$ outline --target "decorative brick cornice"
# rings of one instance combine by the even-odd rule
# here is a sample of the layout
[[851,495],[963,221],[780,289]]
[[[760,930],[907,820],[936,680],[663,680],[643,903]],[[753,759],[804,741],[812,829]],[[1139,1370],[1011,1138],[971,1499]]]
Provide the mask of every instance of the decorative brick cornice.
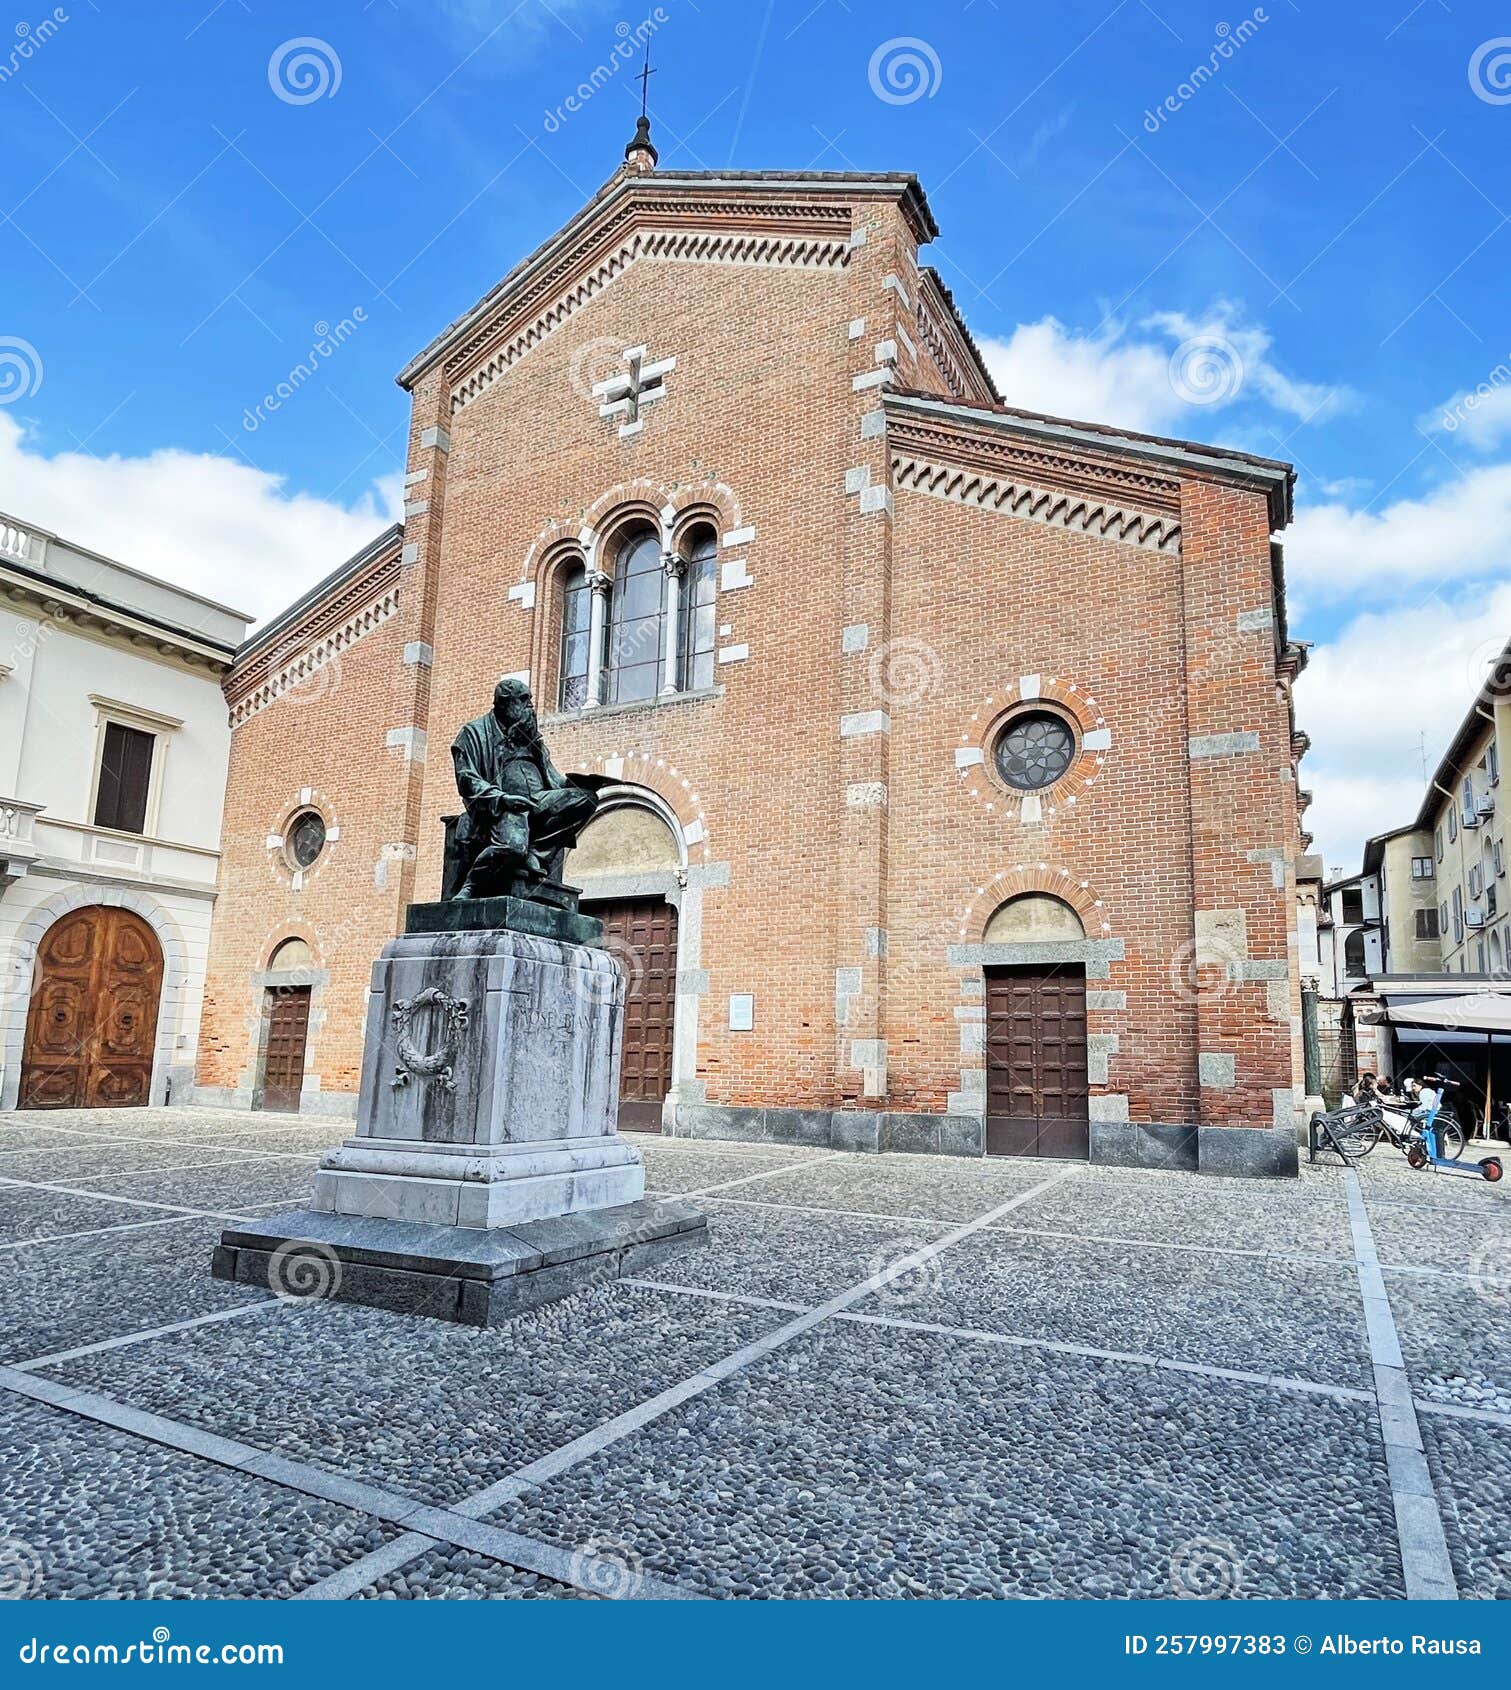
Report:
[[703,196],[686,199],[637,199],[590,228],[526,286],[506,292],[470,335],[450,350],[443,367],[455,413],[486,390],[506,370],[639,260],[833,270],[844,268],[849,259],[852,209],[841,203],[792,201],[765,205]]
[[297,690],[309,700],[330,696],[339,681],[339,655],[395,614],[399,601],[399,565],[394,557],[387,564],[312,612],[311,619],[276,645],[256,653],[246,669],[234,671],[224,686],[233,729],[284,695]]
[[1069,530],[1173,555],[1180,554],[1181,526],[1177,516],[1135,509],[1116,497],[1045,485],[1046,478],[1032,481],[1011,473],[1006,466],[994,472],[950,462],[935,462],[896,450],[891,461],[895,487]]
[[962,401],[989,404],[1000,403],[1000,397],[947,289],[934,271],[926,268],[919,272],[916,320],[921,342],[936,364],[953,394]]

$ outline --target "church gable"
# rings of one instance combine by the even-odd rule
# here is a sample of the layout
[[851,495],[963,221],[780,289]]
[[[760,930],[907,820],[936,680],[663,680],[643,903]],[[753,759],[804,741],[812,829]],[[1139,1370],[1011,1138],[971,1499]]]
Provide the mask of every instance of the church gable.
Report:
[[[912,248],[903,267],[911,273],[916,248],[938,232],[915,179],[907,175],[760,174],[751,176],[657,172],[652,176],[621,172],[591,204],[401,372],[399,381],[408,387],[439,363],[452,415],[468,406],[506,372],[633,268],[644,263],[753,267],[843,272],[866,241],[873,206],[896,205]],[[998,396],[944,285],[933,272],[923,272],[911,297],[912,278],[891,277],[903,320],[897,324],[915,358],[926,356],[942,390],[960,398],[991,402]]]

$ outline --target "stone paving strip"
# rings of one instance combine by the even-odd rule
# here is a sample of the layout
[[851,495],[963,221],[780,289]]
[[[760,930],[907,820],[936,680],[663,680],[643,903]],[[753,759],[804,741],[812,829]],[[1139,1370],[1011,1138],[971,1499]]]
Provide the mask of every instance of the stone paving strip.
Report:
[[[218,1215],[212,1211],[189,1211],[182,1214],[175,1213],[154,1219],[113,1224],[108,1226],[60,1233],[43,1234],[30,1238],[0,1242],[0,1251],[10,1251],[36,1247],[38,1245],[97,1238],[111,1234],[140,1231],[152,1228],[179,1224],[186,1218],[233,1218]],[[259,1209],[282,1207],[277,1203],[247,1206],[248,1211]],[[250,1219],[250,1212],[233,1217],[239,1220]]]
[[[1094,1243],[1141,1248],[1166,1249],[1190,1253],[1279,1260],[1308,1265],[1347,1266],[1352,1264],[1352,1255],[1333,1256],[1178,1242],[1164,1239],[1061,1231],[1030,1227],[994,1226],[988,1232],[1080,1243]],[[898,1225],[911,1223],[921,1226],[948,1227],[956,1222],[939,1216],[828,1208],[751,1199],[720,1197],[721,1202],[743,1208],[764,1209]],[[1446,1276],[1471,1277],[1467,1275],[1448,1275],[1446,1270],[1421,1269],[1417,1271],[1442,1273]],[[725,1188],[713,1187],[707,1191],[687,1195],[708,1195]]]
[[0,1391],[0,1471],[4,1471],[5,1592],[12,1597],[34,1594],[50,1599],[283,1599],[390,1540],[398,1529],[383,1521],[210,1462],[186,1457],[176,1449]]
[[8,1372],[21,1373],[62,1365],[72,1361],[148,1342],[158,1338],[251,1315],[281,1312],[297,1305],[274,1296],[132,1332],[107,1339],[6,1364]]
[[[34,1181],[21,1181],[0,1177],[0,1189],[17,1187],[77,1197],[94,1198],[114,1204],[164,1211],[181,1218],[211,1218],[235,1221],[246,1218],[243,1212],[234,1213],[169,1204],[142,1198],[134,1198],[85,1190],[72,1186]],[[39,1238],[30,1242],[40,1244],[58,1241],[51,1238]],[[253,1209],[260,1205],[248,1205]]]
[[[1195,1244],[1166,1239],[1009,1226],[987,1228],[991,1232],[1072,1242],[1170,1250],[1184,1253],[1282,1261],[1306,1266],[1345,1267],[1353,1265],[1353,1253],[1334,1255],[1306,1253],[1276,1249],[1259,1249],[1211,1244]],[[908,1223],[941,1228],[954,1224],[952,1219],[931,1215],[818,1207],[812,1205],[720,1196],[721,1203],[743,1208],[772,1210],[891,1224]],[[1382,1260],[1381,1267],[1388,1272],[1477,1282],[1480,1276],[1470,1271]],[[691,1197],[723,1192],[729,1186],[713,1186],[694,1192],[676,1194]],[[661,1188],[647,1186],[653,1194]],[[727,1184],[744,1184],[742,1179]],[[764,1173],[749,1178],[765,1178]]]
[[253,1160],[291,1159],[313,1160],[318,1153],[314,1150],[287,1151],[209,1144],[198,1141],[153,1140],[108,1141],[66,1148],[52,1147],[19,1149],[0,1153],[0,1175],[26,1184],[28,1170],[20,1165],[25,1161],[64,1160],[72,1156],[110,1155],[118,1153],[129,1163],[132,1159],[131,1152],[120,1148],[126,1142],[156,1153],[185,1149],[214,1153],[212,1160],[200,1162],[171,1160],[156,1166],[125,1166],[85,1171],[88,1177],[180,1171],[233,1166]]
[[[35,1248],[0,1254],[0,1305],[6,1312],[0,1324],[0,1361],[11,1362],[128,1333],[189,1316],[266,1300],[267,1291],[215,1280],[205,1271],[210,1252],[227,1222],[217,1217],[181,1214],[179,1226],[152,1228],[78,1242],[39,1241]],[[145,1214],[152,1211],[144,1199],[135,1205]]]
[[[1077,1173],[1076,1167],[1068,1167],[934,1241],[907,1254],[719,1361],[525,1466],[467,1500],[453,1512],[469,1517],[481,1517],[568,1471],[756,1363],[862,1299],[871,1296],[986,1225]],[[392,1573],[433,1546],[419,1529],[412,1545],[399,1538],[384,1549],[303,1593],[309,1599],[350,1596],[359,1587],[352,1582],[366,1573],[363,1584]]]
[[1449,1554],[1439,1502],[1425,1453],[1405,1363],[1372,1236],[1364,1195],[1356,1173],[1349,1169],[1345,1183],[1361,1293],[1408,1599],[1458,1599],[1458,1588]]
[[[962,1338],[966,1340],[1133,1365],[1147,1368],[1260,1385],[1279,1390],[1330,1397],[1340,1400],[1374,1403],[1373,1391],[1329,1382],[1229,1368],[1143,1353],[1115,1350],[1057,1340],[893,1316],[845,1313],[835,1316],[838,1321]],[[627,1278],[623,1283],[661,1292],[708,1298],[766,1308],[805,1312],[806,1304],[713,1291],[645,1278]]]
[[[612,1589],[620,1570],[581,1553],[574,1555],[459,1514],[353,1480],[121,1404],[115,1400],[0,1366],[0,1388],[44,1405],[309,1496],[366,1514],[422,1539],[426,1549],[444,1542],[588,1591]],[[637,1595],[651,1599],[698,1599],[697,1594],[651,1579],[638,1580]]]
[[1426,1400],[1414,1393],[1413,1400],[1417,1413],[1470,1420],[1511,1428],[1511,1413],[1466,1405]]
[[843,1159],[843,1153],[837,1153],[816,1160],[808,1160],[760,1170],[681,1194],[689,1199],[721,1192],[797,1168],[808,1168]]

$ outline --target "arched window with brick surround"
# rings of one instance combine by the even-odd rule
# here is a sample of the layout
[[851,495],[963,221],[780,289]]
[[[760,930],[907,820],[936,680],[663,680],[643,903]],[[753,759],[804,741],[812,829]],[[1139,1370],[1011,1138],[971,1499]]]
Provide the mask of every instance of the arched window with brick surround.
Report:
[[667,580],[659,535],[651,528],[628,531],[615,551],[609,607],[603,703],[613,705],[648,700],[656,696],[665,685]]
[[711,528],[701,528],[692,535],[681,583],[682,615],[679,687],[683,690],[700,690],[713,686],[715,657],[717,574],[717,539]]
[[590,663],[591,594],[585,565],[579,563],[565,571],[562,582],[562,621],[559,663],[558,707],[563,710],[579,710],[587,700]]
[[557,706],[563,712],[650,702],[657,696],[713,687],[715,660],[718,539],[714,529],[704,522],[685,530],[674,550],[666,551],[660,531],[648,522],[626,524],[606,545],[600,570],[580,558],[567,564],[560,576]]

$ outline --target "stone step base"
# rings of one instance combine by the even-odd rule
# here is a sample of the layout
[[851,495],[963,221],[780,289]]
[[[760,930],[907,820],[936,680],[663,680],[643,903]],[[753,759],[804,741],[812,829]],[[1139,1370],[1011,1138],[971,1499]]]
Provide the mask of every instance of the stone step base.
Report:
[[516,1315],[595,1284],[647,1271],[674,1253],[703,1246],[707,1240],[707,1218],[690,1203],[673,1199],[644,1199],[633,1204],[534,1221],[505,1229],[438,1226],[298,1210],[225,1229],[212,1258],[215,1278],[267,1288],[290,1301],[334,1300],[483,1327],[499,1325]]

